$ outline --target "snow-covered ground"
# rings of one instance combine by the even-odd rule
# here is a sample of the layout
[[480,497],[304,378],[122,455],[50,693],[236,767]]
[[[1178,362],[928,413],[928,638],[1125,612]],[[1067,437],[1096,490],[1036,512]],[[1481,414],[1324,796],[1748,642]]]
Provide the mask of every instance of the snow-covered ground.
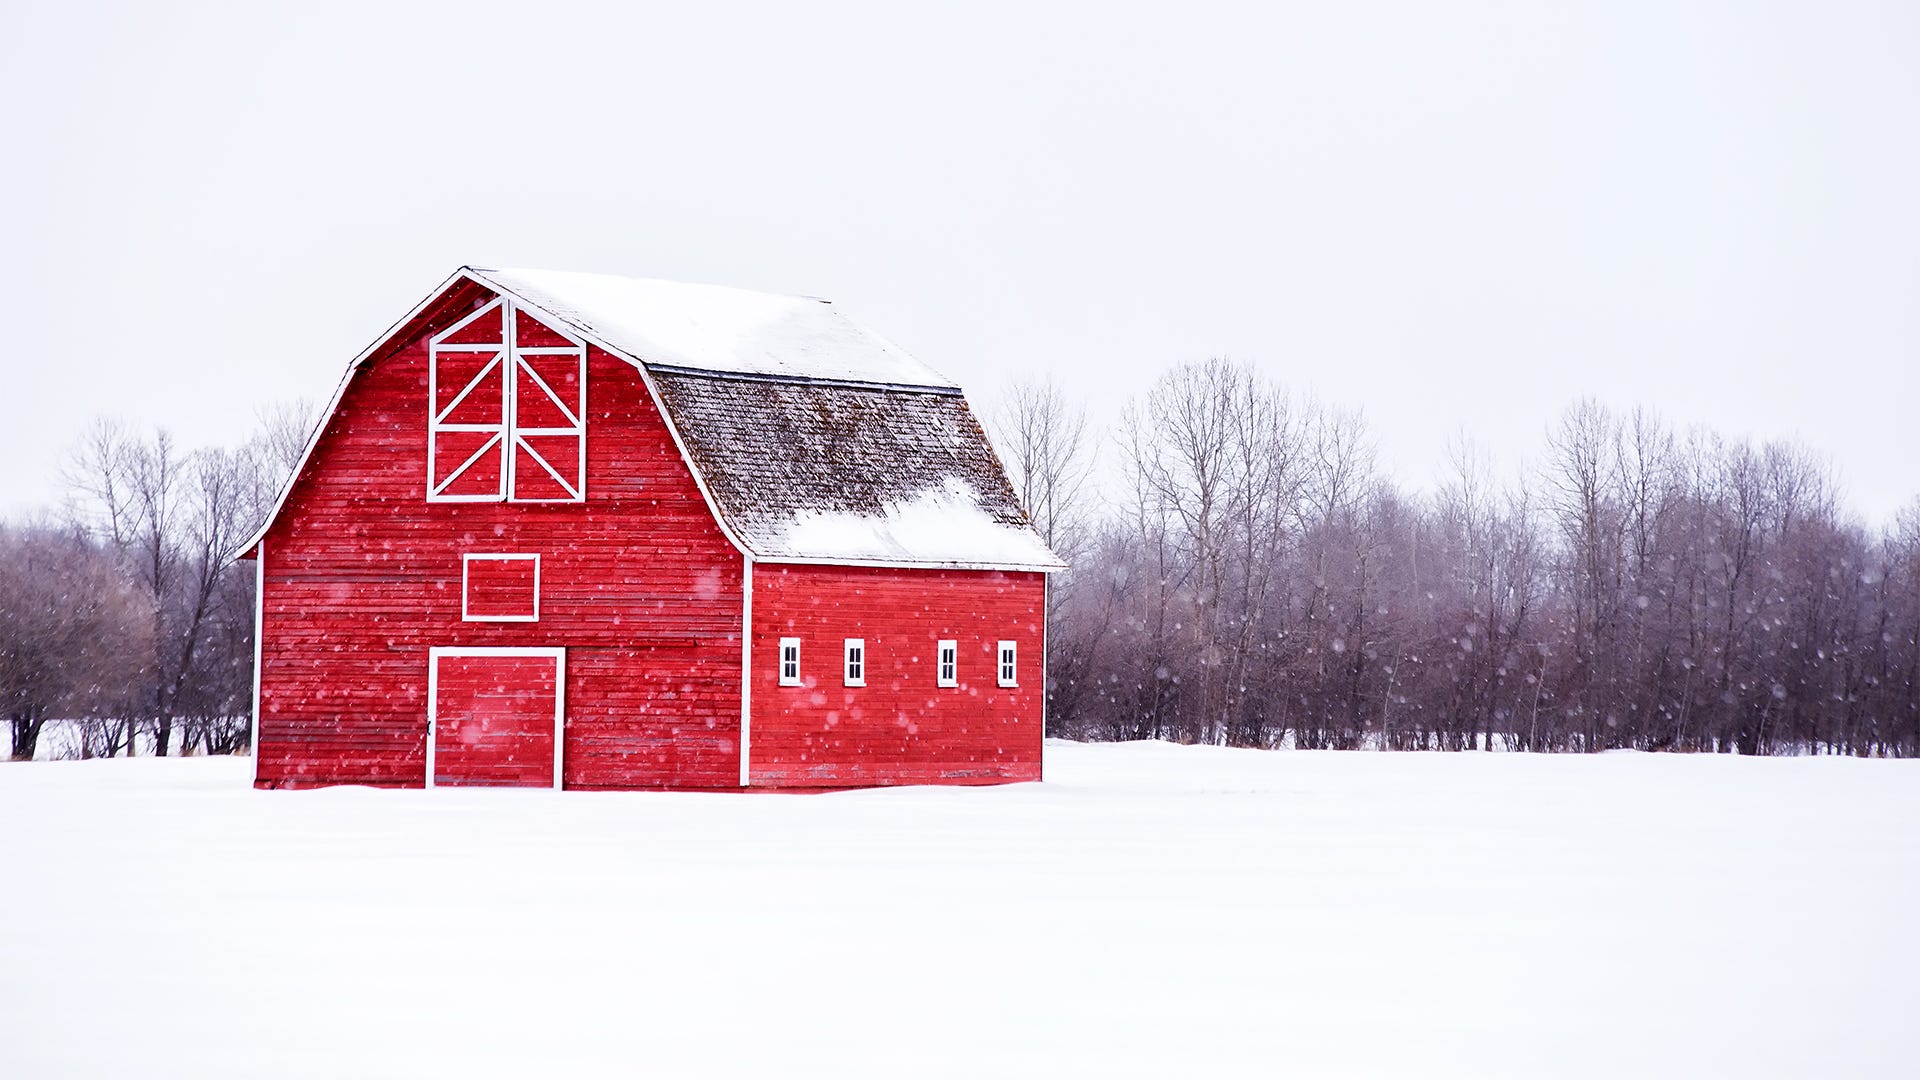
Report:
[[1758,1076],[1920,1075],[1920,762],[1706,757],[1275,753],[1163,746],[1052,744],[1045,785],[859,792],[819,796],[335,790],[252,792],[244,758],[0,765],[0,1076],[518,1076]]

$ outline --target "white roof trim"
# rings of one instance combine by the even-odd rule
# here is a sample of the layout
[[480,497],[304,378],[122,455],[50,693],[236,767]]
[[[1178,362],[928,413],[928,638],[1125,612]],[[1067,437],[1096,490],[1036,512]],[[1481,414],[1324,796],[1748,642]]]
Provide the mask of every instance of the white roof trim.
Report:
[[1044,564],[952,561],[910,561],[861,558],[841,558],[771,555],[755,555],[754,559],[756,566],[789,564],[904,569],[1018,572],[1049,574],[1062,572],[1069,568],[1066,564]]
[[467,276],[463,269],[447,277],[437,288],[394,323],[348,364],[325,409],[321,411],[297,464],[285,480],[271,510],[255,533],[236,549],[233,558],[244,558],[258,546],[282,511],[296,482],[305,469],[322,435],[341,401],[352,378],[362,364],[392,339],[398,332],[440,298],[458,281]]

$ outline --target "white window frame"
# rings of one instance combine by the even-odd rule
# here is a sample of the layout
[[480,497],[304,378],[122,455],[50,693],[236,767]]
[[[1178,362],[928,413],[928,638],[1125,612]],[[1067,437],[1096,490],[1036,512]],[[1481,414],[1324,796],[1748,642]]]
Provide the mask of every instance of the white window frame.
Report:
[[439,661],[444,657],[527,657],[552,658],[555,667],[554,746],[553,790],[563,789],[566,703],[566,649],[562,647],[431,647],[428,652],[427,721],[424,788],[435,788]]
[[[529,312],[529,316],[570,343],[565,346],[519,346],[516,316],[521,308],[509,299],[497,298],[430,338],[429,351],[427,502],[576,503],[585,501],[587,480],[586,441],[587,348],[585,342]],[[497,368],[501,366],[502,412],[499,424],[453,424],[444,421],[472,390]],[[493,358],[444,409],[438,403],[439,360],[443,353],[493,353]],[[558,427],[521,428],[516,414],[518,387],[523,378],[548,397],[568,422]],[[568,404],[543,380],[526,359],[533,356],[563,356],[577,359],[577,401]],[[488,442],[443,477],[438,477],[437,446],[439,434],[444,431],[489,434]],[[577,438],[577,489],[525,439],[529,436],[566,436]],[[521,449],[566,493],[560,498],[528,498],[515,496],[515,465]],[[501,455],[499,487],[492,493],[445,494],[450,485],[489,452]],[[446,340],[478,320],[498,311],[501,322],[500,341],[488,343],[451,343]]]
[[[461,620],[468,622],[537,622],[539,618],[541,576],[540,555],[536,553],[469,553],[462,556],[461,603]],[[470,565],[476,561],[533,561],[533,609],[531,615],[476,615],[470,613],[468,605]]]
[[1017,642],[1012,640],[1000,640],[997,645],[996,654],[996,670],[998,687],[1018,687]]
[[[779,650],[777,656],[778,685],[783,686],[802,686],[800,671],[800,655],[801,639],[796,637],[784,637],[779,640]],[[791,675],[788,670],[788,653],[791,649]]]
[[936,651],[936,676],[937,686],[943,688],[958,687],[957,672],[957,639],[944,639],[937,642]]
[[[509,407],[512,441],[508,456],[508,501],[520,503],[576,503],[585,501],[586,481],[586,422],[587,349],[582,342],[563,347],[520,347],[515,340],[511,349],[515,362],[510,371],[509,389],[516,395],[514,404]],[[567,423],[556,427],[534,428],[520,426],[517,413],[518,386],[523,378],[532,382],[559,410]],[[571,404],[562,401],[559,394],[542,379],[527,360],[528,356],[558,356],[574,358],[577,364],[577,401]],[[526,440],[527,436],[567,436],[577,439],[577,489]],[[518,452],[523,450],[566,494],[553,498],[533,498],[513,495]],[[577,341],[570,334],[554,331],[570,341]]]
[[866,683],[865,676],[868,664],[865,638],[846,638],[843,645],[843,665],[844,685],[850,687],[864,687]]
[[[498,311],[497,318],[506,318],[511,312],[504,298],[496,298],[432,337],[429,343],[427,453],[427,502],[478,502],[503,501],[508,494],[506,441],[510,426],[508,415],[510,386],[504,370],[500,375],[502,393],[501,416],[498,424],[449,424],[446,419],[482,381],[506,363],[504,331],[500,342],[448,344],[444,342],[477,321]],[[439,405],[438,382],[442,352],[492,353],[496,354],[444,408]],[[446,488],[491,451],[502,458],[497,489],[491,493],[444,494]],[[439,436],[443,431],[466,432],[492,436],[466,460],[440,477],[437,459]]]

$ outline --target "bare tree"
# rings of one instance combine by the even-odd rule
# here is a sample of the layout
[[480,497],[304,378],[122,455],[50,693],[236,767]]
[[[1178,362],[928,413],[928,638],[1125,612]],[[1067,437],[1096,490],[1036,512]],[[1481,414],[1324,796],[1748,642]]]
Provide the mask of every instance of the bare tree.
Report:
[[[1161,579],[1166,587],[1178,582],[1179,624],[1184,626],[1193,686],[1184,737],[1212,742],[1257,740],[1260,735],[1246,727],[1244,710],[1253,646],[1259,642],[1280,550],[1290,535],[1306,473],[1294,409],[1282,392],[1245,365],[1217,358],[1173,368],[1124,415],[1122,438],[1142,541],[1161,553]],[[1162,593],[1162,611],[1175,594]]]
[[243,497],[250,504],[244,533],[250,534],[264,524],[276,500],[289,484],[322,417],[319,404],[306,397],[273,404],[257,411],[255,432],[240,449],[239,476],[244,488]]
[[164,429],[143,438],[112,422],[103,420],[82,441],[69,473],[76,523],[117,552],[147,597],[151,618],[149,685],[121,721],[123,733],[110,739],[109,749],[120,746],[133,754],[140,731],[151,737],[155,752],[164,756],[170,751],[181,697],[193,678],[219,592],[240,540],[262,514],[263,491],[272,486],[261,464],[263,455],[213,448],[185,454]]
[[121,689],[140,681],[150,622],[142,594],[124,577],[114,556],[75,534],[47,528],[8,529],[0,525],[0,709],[4,709],[9,727],[11,755],[16,761],[34,758],[44,724],[52,717],[87,718],[112,708]]
[[[1035,527],[1051,549],[1069,564],[1069,570],[1050,579],[1047,597],[1048,624],[1055,627],[1072,617],[1071,593],[1077,583],[1071,567],[1083,558],[1093,541],[1087,486],[1093,465],[1093,451],[1086,438],[1085,408],[1071,402],[1053,382],[1015,384],[991,423],[999,452],[1016,490]],[[1100,642],[1099,634],[1048,634],[1046,664],[1050,718],[1073,709],[1072,697],[1084,691],[1092,651]]]
[[1623,524],[1618,472],[1620,427],[1616,418],[1595,400],[1585,398],[1568,409],[1549,438],[1550,461],[1546,475],[1549,504],[1558,521],[1572,572],[1573,620],[1578,631],[1573,650],[1579,684],[1570,698],[1583,724],[1582,740],[1587,749],[1601,749],[1601,737],[1617,720],[1613,643],[1621,597],[1620,578]]
[[1048,382],[1023,382],[1013,386],[991,422],[996,442],[1016,490],[1035,527],[1051,548],[1070,563],[1086,540],[1086,486],[1093,467],[1092,448],[1086,438],[1085,407],[1072,403],[1056,383]]
[[[1340,724],[1362,712],[1361,681],[1352,671],[1364,659],[1361,652],[1349,653],[1349,645],[1363,641],[1372,550],[1363,542],[1362,512],[1376,491],[1375,452],[1362,415],[1357,411],[1313,406],[1305,443],[1308,473],[1299,514],[1310,558],[1303,606],[1305,662],[1310,689],[1301,717],[1307,725],[1302,737],[1308,746],[1346,746],[1354,742],[1358,732],[1340,733]],[[1335,582],[1343,576],[1350,581],[1351,595],[1343,610]]]

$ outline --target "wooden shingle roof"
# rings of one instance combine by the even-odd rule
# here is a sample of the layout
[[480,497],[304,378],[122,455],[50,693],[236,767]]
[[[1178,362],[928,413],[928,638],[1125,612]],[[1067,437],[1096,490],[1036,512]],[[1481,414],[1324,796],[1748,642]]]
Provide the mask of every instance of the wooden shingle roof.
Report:
[[727,524],[759,559],[838,562],[851,560],[926,565],[1058,569],[1063,566],[1032,529],[981,426],[959,393],[909,391],[864,385],[747,378],[681,370],[652,372],[663,403]]

